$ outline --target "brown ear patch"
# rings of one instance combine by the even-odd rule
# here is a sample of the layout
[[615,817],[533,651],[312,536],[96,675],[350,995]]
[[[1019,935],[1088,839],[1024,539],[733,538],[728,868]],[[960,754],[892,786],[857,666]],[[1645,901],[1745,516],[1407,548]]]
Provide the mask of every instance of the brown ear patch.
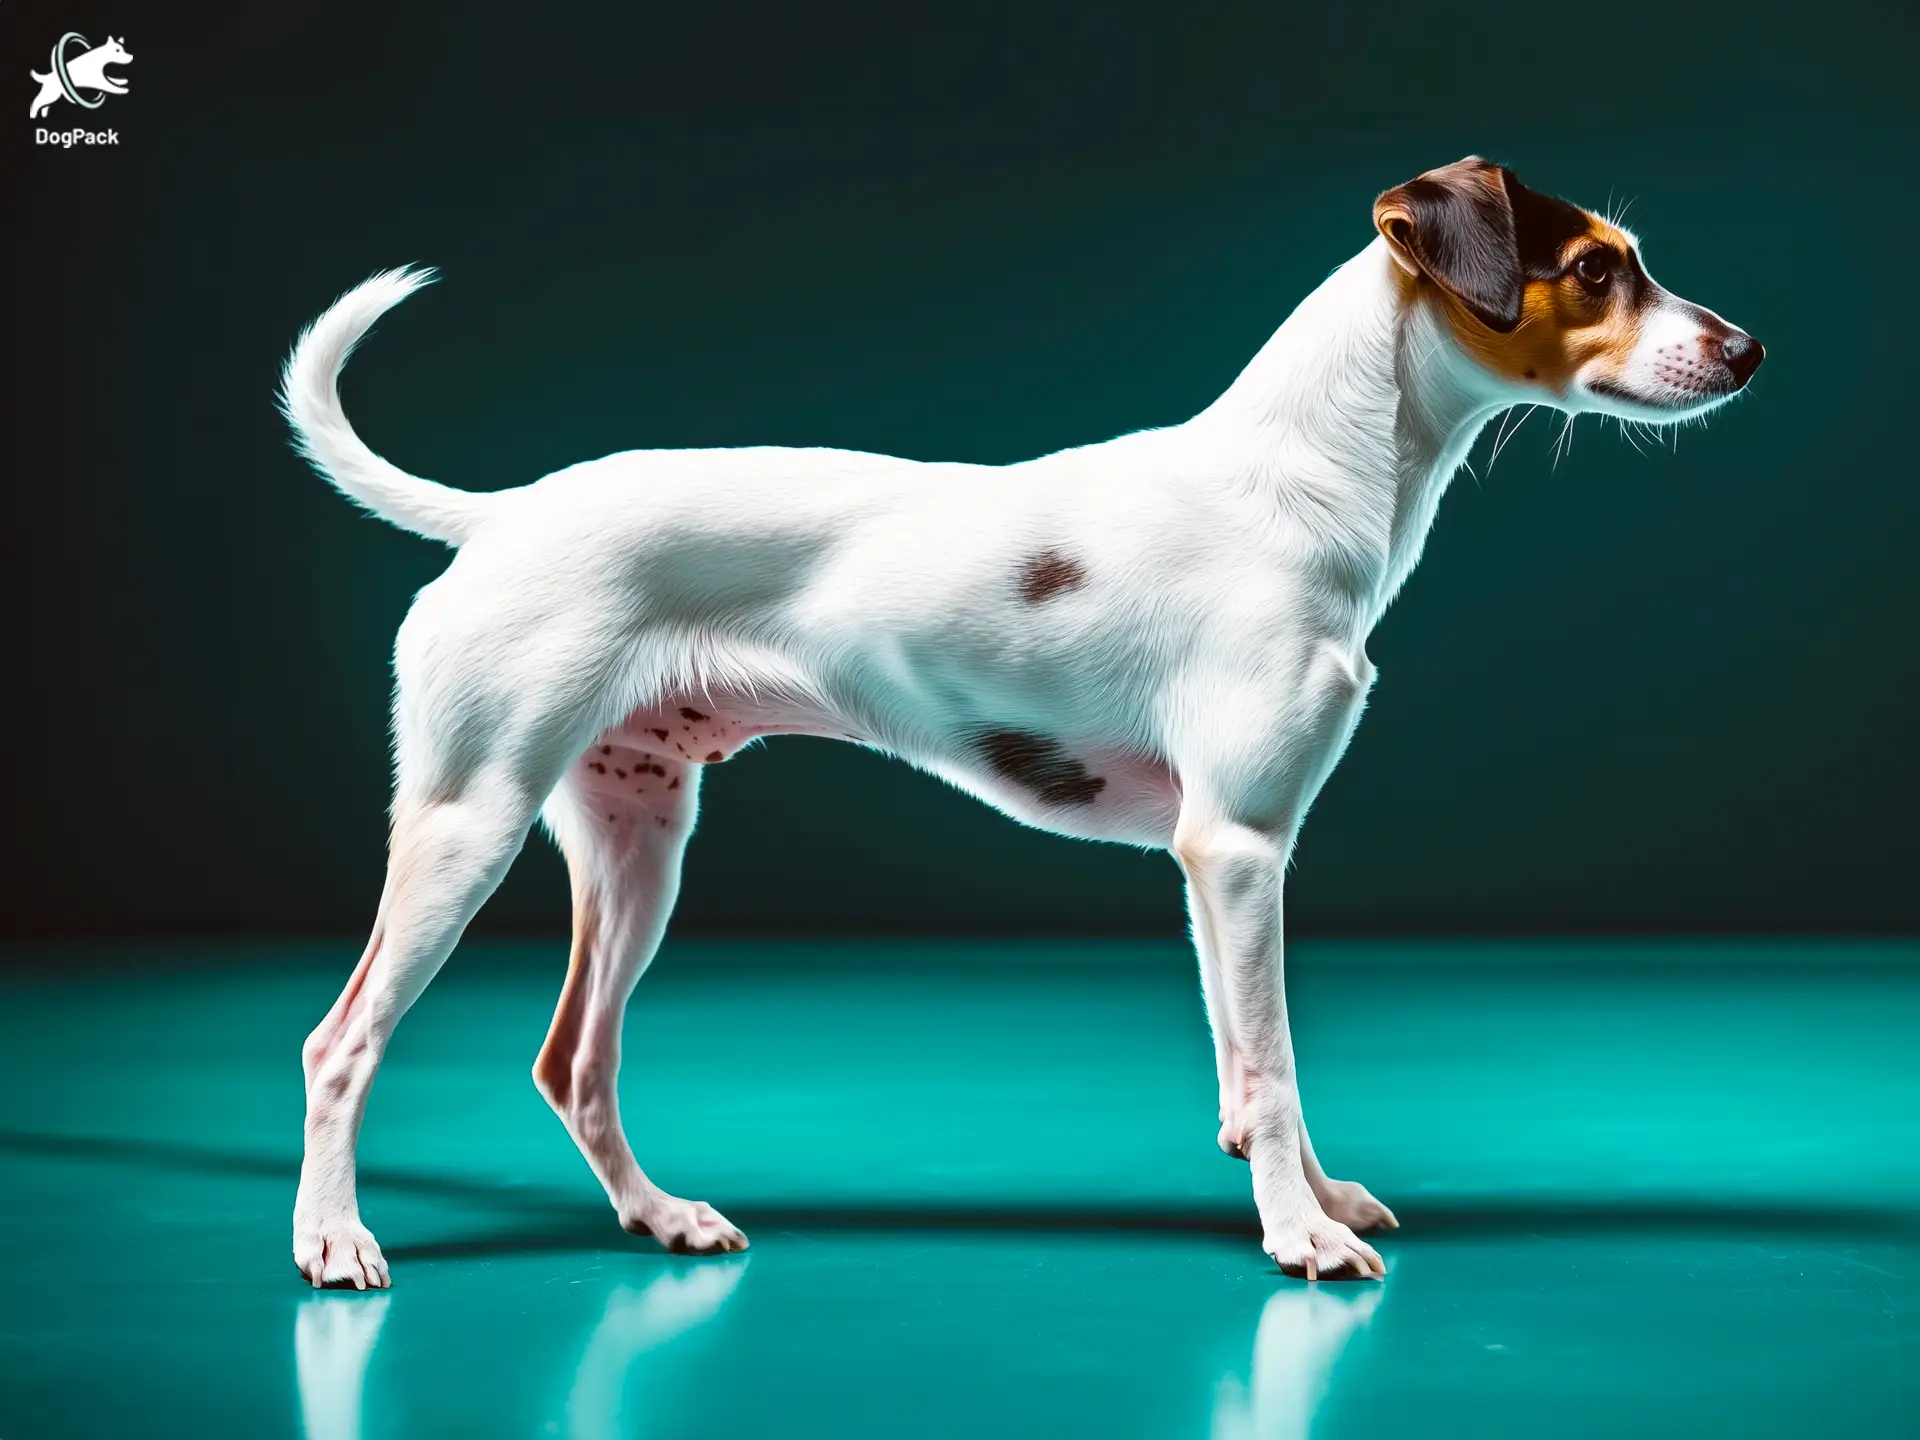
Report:
[[1375,203],[1374,218],[1378,230],[1424,274],[1491,330],[1509,332],[1519,323],[1523,280],[1512,210],[1505,188],[1504,170],[1476,157],[1469,157],[1384,192]]
[[[1520,322],[1511,333],[1493,334],[1450,311],[1449,328],[1459,345],[1489,371],[1564,395],[1581,371],[1598,360],[1603,371],[1616,371],[1627,363],[1639,340],[1641,323],[1657,293],[1640,269],[1628,238],[1595,216],[1581,210],[1579,230],[1561,216],[1550,233],[1560,237],[1553,248],[1537,247],[1523,291]],[[1616,282],[1600,297],[1588,292],[1566,266],[1592,244],[1606,245],[1621,261]]]
[[1558,277],[1570,243],[1592,233],[1596,217],[1574,205],[1525,186],[1511,170],[1474,156],[1424,174],[1379,196],[1373,220],[1406,267],[1425,277],[1483,327],[1500,334],[1513,333],[1525,320],[1530,281]]
[[[1426,280],[1455,339],[1489,371],[1563,394],[1582,370],[1596,360],[1622,366],[1637,344],[1640,317],[1650,292],[1628,237],[1586,210],[1527,187],[1507,168],[1471,157],[1384,192],[1376,202],[1374,221],[1414,286]],[[1620,280],[1604,295],[1591,294],[1568,272],[1572,260],[1595,243],[1605,245],[1621,258]]]

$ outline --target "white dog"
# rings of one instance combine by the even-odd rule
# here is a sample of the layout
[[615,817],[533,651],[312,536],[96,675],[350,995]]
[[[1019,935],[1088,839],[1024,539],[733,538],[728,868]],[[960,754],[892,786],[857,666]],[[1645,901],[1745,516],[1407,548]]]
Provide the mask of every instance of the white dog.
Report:
[[[66,63],[67,79],[74,90],[87,89],[118,95],[128,93],[128,83],[105,74],[106,66],[128,63],[134,58],[115,37],[109,36],[107,43],[84,52]],[[41,88],[30,108],[30,118],[40,118],[58,101],[70,93],[59,77],[59,48],[56,46],[49,73],[30,72],[30,78],[40,83]]]
[[1629,235],[1586,211],[1528,190],[1503,168],[1470,158],[1388,191],[1374,205],[1375,239],[1307,298],[1220,399],[1189,421],[1006,467],[912,461],[826,449],[637,450],[574,466],[514,491],[471,494],[402,473],[363,445],[341,412],[337,372],[374,320],[430,277],[419,270],[381,273],[345,295],[299,339],[285,370],[282,403],[304,453],[342,491],[390,522],[460,548],[448,571],[422,591],[396,638],[396,787],[388,878],[369,945],[343,994],[303,1047],[309,1109],[292,1249],[313,1285],[387,1286],[389,1270],[357,1211],[354,1148],[367,1094],[387,1042],[542,816],[570,864],[575,911],[571,966],[534,1077],[601,1181],[625,1228],[689,1252],[737,1251],[747,1239],[711,1207],[669,1196],[645,1176],[624,1136],[615,1095],[623,1008],[668,923],[704,768],[773,733],[832,735],[903,757],[1027,823],[1065,834],[1169,849],[1184,871],[1218,1069],[1222,1148],[1249,1161],[1266,1250],[1286,1272],[1321,1278],[1382,1276],[1382,1259],[1355,1232],[1396,1223],[1366,1188],[1326,1176],[1302,1121],[1282,981],[1282,877],[1301,821],[1348,740],[1374,677],[1364,642],[1417,560],[1441,494],[1487,419],[1522,402],[1661,423],[1702,414],[1744,386],[1764,353],[1756,340],[1652,282]]

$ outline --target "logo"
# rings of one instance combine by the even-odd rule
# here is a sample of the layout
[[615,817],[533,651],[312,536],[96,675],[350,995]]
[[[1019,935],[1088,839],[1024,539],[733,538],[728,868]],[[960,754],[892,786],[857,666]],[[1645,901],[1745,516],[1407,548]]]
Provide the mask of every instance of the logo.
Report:
[[[76,31],[62,35],[51,49],[48,74],[30,70],[30,76],[40,87],[30,109],[30,118],[39,119],[64,98],[83,110],[94,110],[103,105],[107,96],[128,94],[127,81],[107,73],[108,67],[128,64],[134,58],[117,38],[110,36],[105,44],[94,47]],[[118,132],[89,130],[53,131],[37,129],[35,142],[69,148],[74,145],[118,144]]]

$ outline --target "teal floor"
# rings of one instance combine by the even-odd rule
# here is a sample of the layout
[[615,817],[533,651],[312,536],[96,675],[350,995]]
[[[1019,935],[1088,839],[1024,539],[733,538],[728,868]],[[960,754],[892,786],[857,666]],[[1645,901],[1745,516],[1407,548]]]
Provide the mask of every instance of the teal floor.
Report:
[[1328,1168],[1366,1183],[1401,1214],[1382,1285],[1311,1286],[1279,1276],[1260,1252],[1244,1167],[1216,1151],[1212,1060],[1189,961],[1169,945],[671,945],[635,1001],[622,1094],[637,1150],[661,1184],[722,1207],[755,1241],[745,1256],[687,1261],[625,1237],[527,1077],[565,961],[560,944],[467,947],[399,1031],[363,1133],[362,1210],[393,1264],[390,1294],[312,1293],[294,1273],[288,1243],[301,1111],[298,1045],[350,969],[356,946],[137,947],[20,955],[0,987],[0,1436],[756,1437],[1912,1435],[1920,1426],[1920,948],[1912,945],[1298,945],[1292,991],[1308,1114]]

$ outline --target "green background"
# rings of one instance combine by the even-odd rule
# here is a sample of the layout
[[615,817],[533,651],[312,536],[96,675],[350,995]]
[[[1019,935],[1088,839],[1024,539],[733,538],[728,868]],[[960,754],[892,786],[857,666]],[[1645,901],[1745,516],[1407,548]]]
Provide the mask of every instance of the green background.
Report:
[[[36,149],[16,111],[6,306],[14,350],[6,553],[17,852],[0,876],[6,926],[17,932],[361,929],[378,897],[385,831],[387,648],[410,595],[445,563],[445,552],[359,517],[293,459],[270,401],[276,365],[302,321],[375,267],[428,261],[447,279],[390,320],[349,372],[347,406],[367,440],[406,468],[475,489],[521,484],[561,465],[621,448],[785,442],[998,462],[1186,417],[1211,399],[1320,277],[1364,244],[1376,191],[1473,150],[1510,162],[1531,183],[1598,207],[1627,200],[1657,278],[1760,335],[1771,356],[1745,400],[1645,457],[1590,419],[1554,469],[1549,416],[1534,417],[1491,473],[1455,485],[1423,565],[1369,647],[1383,675],[1368,717],[1306,830],[1289,901],[1300,930],[1911,930],[1920,916],[1912,863],[1916,488],[1911,448],[1914,15],[1895,4],[1338,7],[973,4],[946,19],[912,6],[329,4],[5,6],[4,73],[44,68],[47,39],[70,26],[126,39],[132,93],[83,119],[120,131],[113,150]],[[1028,833],[901,765],[821,742],[786,740],[713,775],[682,905],[682,930],[1177,932],[1177,878],[1164,859]],[[557,927],[566,902],[559,864],[532,844],[485,923]]]

